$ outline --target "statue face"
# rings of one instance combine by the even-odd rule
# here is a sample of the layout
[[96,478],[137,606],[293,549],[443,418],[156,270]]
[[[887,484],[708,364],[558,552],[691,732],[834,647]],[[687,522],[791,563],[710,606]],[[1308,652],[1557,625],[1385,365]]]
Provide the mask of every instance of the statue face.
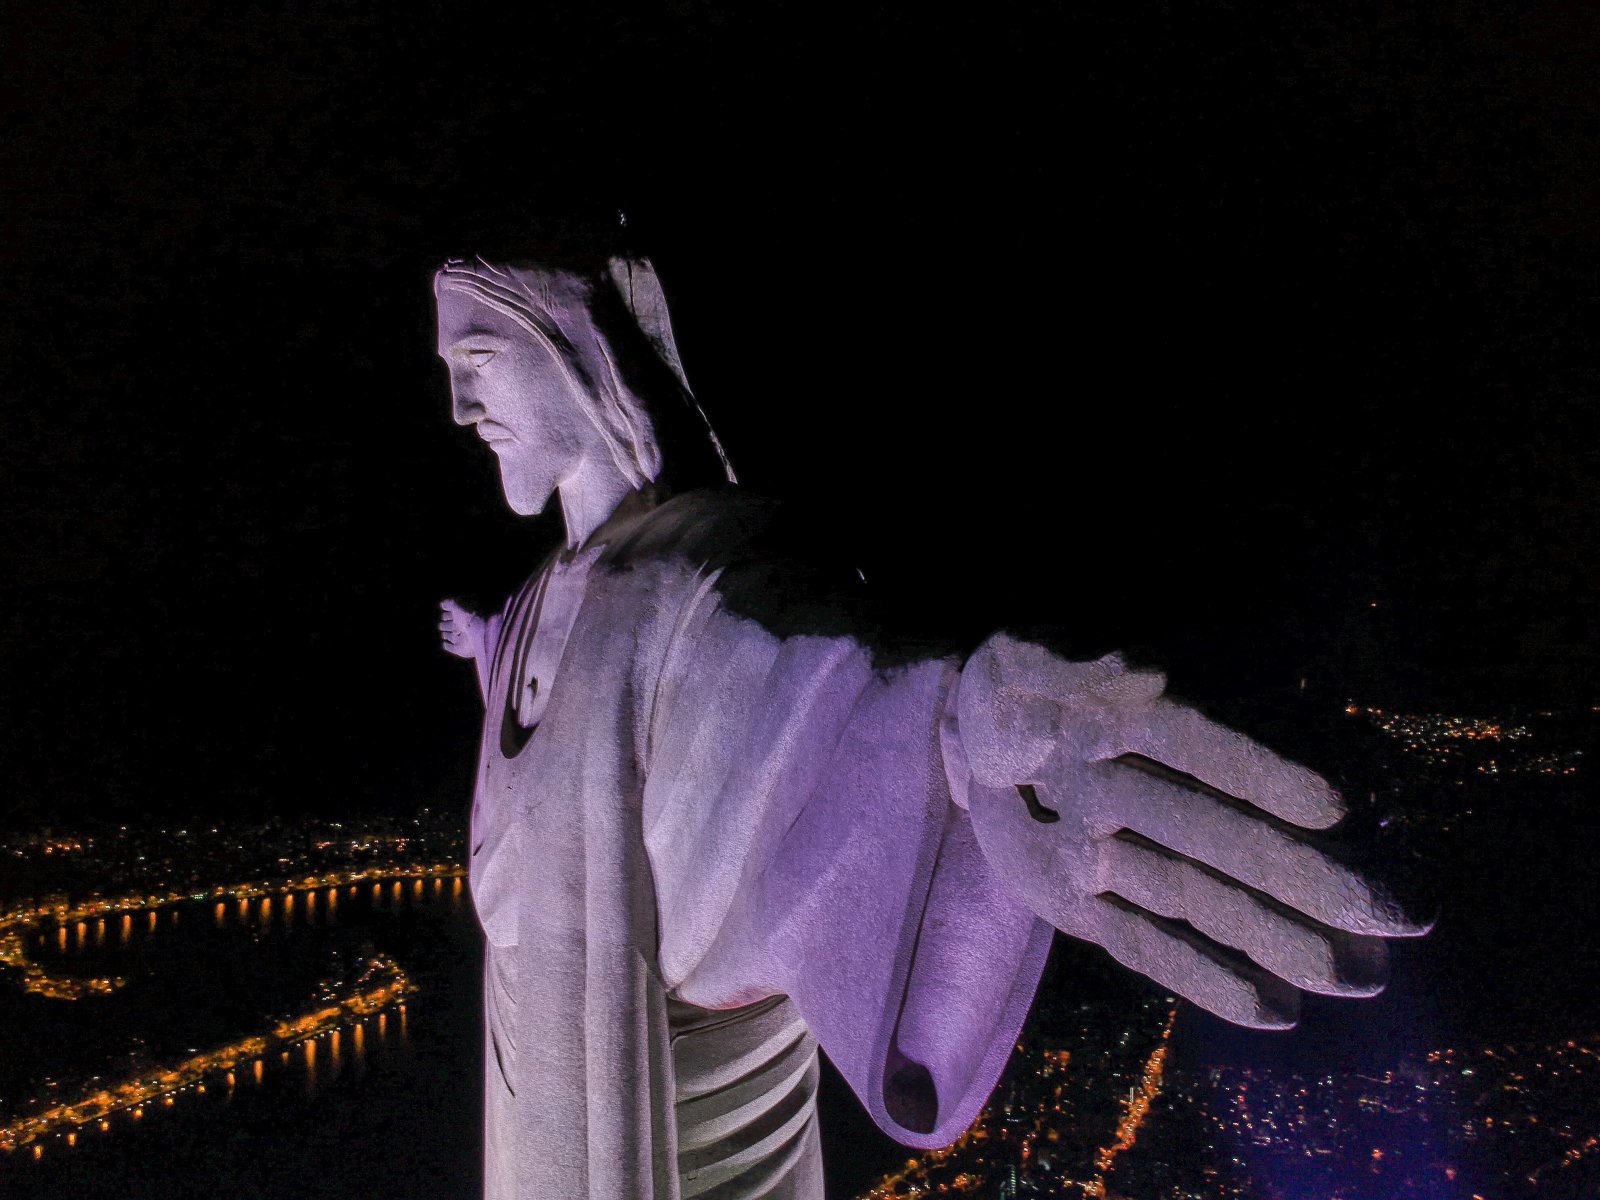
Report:
[[504,496],[513,512],[527,516],[542,511],[554,492],[577,473],[587,457],[603,450],[597,429],[586,413],[572,377],[553,351],[510,318],[458,291],[437,290],[438,354],[449,369],[453,417],[459,424],[472,426],[498,458]]

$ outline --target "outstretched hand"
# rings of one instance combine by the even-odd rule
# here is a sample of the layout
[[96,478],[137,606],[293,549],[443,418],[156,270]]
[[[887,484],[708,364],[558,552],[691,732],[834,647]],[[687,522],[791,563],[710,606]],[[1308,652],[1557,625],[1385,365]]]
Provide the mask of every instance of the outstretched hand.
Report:
[[1064,932],[1103,945],[1117,960],[1227,1020],[1259,1028],[1291,1027],[1298,1016],[1299,990],[1362,997],[1381,991],[1387,974],[1385,938],[1420,935],[1427,926],[1408,918],[1381,889],[1311,845],[1302,831],[1329,828],[1345,815],[1341,798],[1321,777],[1165,696],[1161,673],[1128,669],[1116,655],[1088,663],[1064,661],[1041,647],[996,634],[963,667],[957,698],[960,740],[974,780],[967,800],[975,832],[989,862],[1032,909]]
[[473,658],[476,653],[478,629],[483,619],[455,599],[444,599],[440,605],[439,629],[443,646],[447,653],[464,658]]

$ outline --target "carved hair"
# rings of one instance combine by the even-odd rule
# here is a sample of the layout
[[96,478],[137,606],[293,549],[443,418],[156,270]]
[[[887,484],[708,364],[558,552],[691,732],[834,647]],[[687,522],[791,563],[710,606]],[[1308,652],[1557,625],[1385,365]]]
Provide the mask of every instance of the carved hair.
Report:
[[[599,433],[615,465],[632,486],[640,487],[659,478],[662,468],[661,442],[652,432],[651,413],[623,360],[628,346],[617,341],[616,321],[606,321],[606,308],[624,309],[635,329],[660,367],[665,367],[674,391],[695,412],[728,481],[737,481],[721,445],[687,383],[677,351],[661,290],[649,260],[613,258],[600,278],[561,269],[491,263],[477,258],[448,260],[434,276],[437,290],[459,292],[510,318],[552,353]],[[591,319],[580,329],[562,329],[559,314],[583,310]]]

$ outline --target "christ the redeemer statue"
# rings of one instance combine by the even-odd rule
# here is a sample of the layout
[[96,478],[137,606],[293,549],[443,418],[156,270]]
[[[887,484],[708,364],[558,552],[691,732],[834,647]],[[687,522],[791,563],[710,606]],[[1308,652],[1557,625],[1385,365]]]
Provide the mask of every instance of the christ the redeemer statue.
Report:
[[787,532],[781,509],[728,483],[675,493],[672,475],[694,456],[722,457],[684,379],[661,291],[647,261],[597,259],[555,267],[452,261],[437,272],[438,354],[448,364],[454,416],[490,444],[510,508],[531,515],[559,496],[567,538],[495,616],[445,601],[440,625],[447,649],[476,661],[487,707],[470,833],[470,888],[486,935],[486,1192],[490,1200],[821,1200],[822,1182],[815,1105],[820,1043],[885,1132],[911,1147],[944,1146],[968,1127],[992,1090],[1026,1016],[1055,928],[1105,947],[1119,962],[1230,1021],[1266,1029],[1294,1024],[1299,990],[1360,997],[1382,987],[1386,938],[1422,932],[1380,892],[1296,834],[1338,822],[1342,801],[1320,777],[1164,696],[1164,678],[1110,658],[1076,663],[1000,634],[966,658],[893,655],[873,633],[852,572],[832,573]]

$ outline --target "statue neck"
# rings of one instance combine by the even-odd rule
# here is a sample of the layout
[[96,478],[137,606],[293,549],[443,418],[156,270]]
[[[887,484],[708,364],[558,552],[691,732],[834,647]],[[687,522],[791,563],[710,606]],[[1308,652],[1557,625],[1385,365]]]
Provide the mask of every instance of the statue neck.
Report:
[[560,484],[558,490],[566,531],[567,550],[574,551],[585,545],[593,535],[617,510],[624,500],[637,490],[608,462],[598,463],[586,460],[574,474]]

